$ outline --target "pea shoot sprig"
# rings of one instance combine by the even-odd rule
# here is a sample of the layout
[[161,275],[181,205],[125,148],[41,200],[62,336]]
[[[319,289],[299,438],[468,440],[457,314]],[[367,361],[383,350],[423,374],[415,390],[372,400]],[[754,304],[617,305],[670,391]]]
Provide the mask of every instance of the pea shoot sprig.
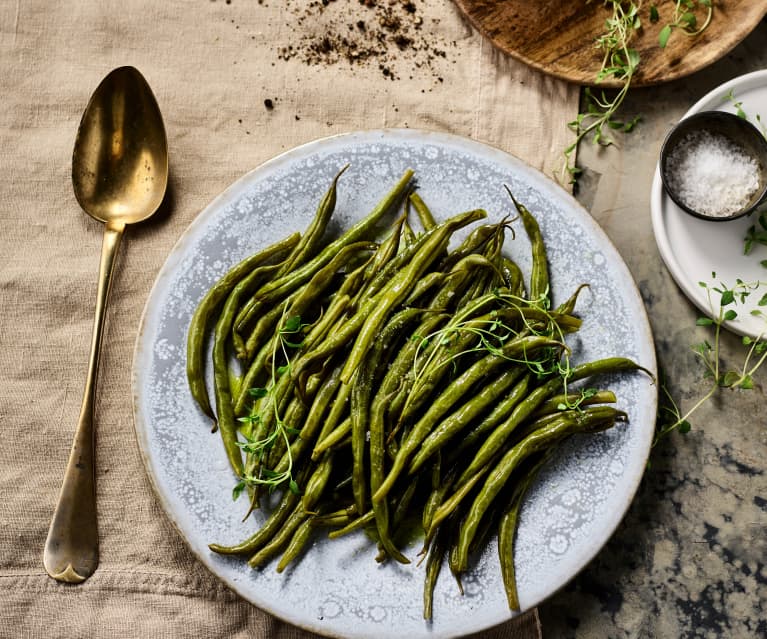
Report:
[[[759,289],[761,282],[746,283],[738,278],[734,286],[729,287],[722,283],[711,285],[705,282],[699,282],[699,286],[705,290],[713,317],[699,317],[696,324],[713,330],[713,341],[705,339],[691,347],[704,368],[703,377],[711,383],[708,389],[684,414],[665,385],[661,384],[662,396],[658,422],[653,446],[675,430],[685,434],[691,430],[690,417],[723,388],[749,390],[753,388],[753,376],[767,359],[767,341],[763,340],[761,334],[756,340],[745,335],[741,341],[747,352],[739,368],[725,369],[720,350],[721,331],[724,323],[738,319],[739,313],[736,307],[741,306]],[[757,301],[757,307],[750,311],[751,315],[767,320],[767,315],[762,309],[767,306],[767,292]],[[716,273],[712,273],[712,279],[716,279]]]
[[[300,432],[288,424],[280,413],[276,391],[279,379],[285,375],[290,375],[291,365],[288,349],[298,349],[303,345],[303,341],[296,341],[308,325],[301,322],[301,317],[297,315],[286,318],[283,312],[271,359],[271,379],[267,388],[259,387],[248,388],[248,392],[254,402],[248,415],[238,418],[239,422],[249,427],[243,435],[245,440],[237,443],[244,453],[255,456],[258,463],[257,474],[246,472],[234,488],[232,495],[235,501],[246,487],[267,486],[271,491],[286,482],[293,493],[300,494],[300,489],[292,474],[293,464],[289,436],[296,435]],[[280,439],[286,443],[287,466],[283,471],[277,472],[267,468],[261,463]],[[257,434],[259,425],[262,424],[269,412],[273,414],[273,425],[272,430],[259,439]],[[284,361],[284,364],[278,365],[278,361]]]

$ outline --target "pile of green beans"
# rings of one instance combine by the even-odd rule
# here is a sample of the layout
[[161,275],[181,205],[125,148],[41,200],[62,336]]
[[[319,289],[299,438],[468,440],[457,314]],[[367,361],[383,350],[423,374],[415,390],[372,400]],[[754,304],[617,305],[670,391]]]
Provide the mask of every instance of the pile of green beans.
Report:
[[[333,180],[305,234],[295,234],[242,261],[211,287],[196,309],[188,334],[187,370],[190,389],[200,409],[213,419],[237,480],[234,494],[247,493],[253,511],[268,494],[272,507],[262,527],[236,546],[209,545],[216,553],[247,556],[249,565],[259,568],[281,553],[277,571],[282,571],[307,548],[316,532],[325,527],[333,538],[364,529],[378,547],[377,561],[410,562],[401,550],[412,542],[413,531],[420,528],[425,558],[424,617],[430,620],[435,583],[445,560],[459,585],[473,555],[492,534],[497,534],[502,574],[511,610],[519,608],[514,576],[513,547],[519,513],[526,491],[562,440],[580,433],[597,433],[627,419],[626,414],[608,405],[616,401],[613,392],[570,385],[600,375],[640,369],[632,360],[615,357],[572,366],[565,336],[578,330],[582,322],[574,313],[579,290],[556,307],[551,298],[546,247],[536,218],[512,196],[511,202],[532,245],[532,276],[526,285],[520,268],[502,249],[512,223],[479,224],[451,251],[453,233],[486,217],[484,210],[467,211],[439,222],[411,186],[413,172],[408,170],[368,216],[331,242],[325,234],[336,204],[336,189],[343,170]],[[379,228],[385,216],[403,212],[379,241]],[[207,365],[212,365],[214,414],[204,376]],[[411,208],[423,230],[411,227]],[[206,361],[212,335],[212,362]]]

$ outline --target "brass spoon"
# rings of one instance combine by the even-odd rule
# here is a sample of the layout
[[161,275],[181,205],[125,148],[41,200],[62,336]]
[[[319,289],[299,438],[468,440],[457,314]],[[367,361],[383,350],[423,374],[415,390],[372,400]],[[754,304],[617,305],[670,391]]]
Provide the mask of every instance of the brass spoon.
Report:
[[89,363],[81,412],[60,495],[46,540],[43,561],[47,573],[56,580],[79,584],[94,572],[98,564],[98,541],[94,465],[94,423],[93,414],[96,380],[105,313],[116,257],[125,225],[145,220],[157,210],[163,200],[168,181],[168,159],[166,135],[158,105],[145,79],[134,67],[116,68],[105,77],[92,96],[82,116],[73,151],[72,174],[75,195],[84,212],[105,224]]

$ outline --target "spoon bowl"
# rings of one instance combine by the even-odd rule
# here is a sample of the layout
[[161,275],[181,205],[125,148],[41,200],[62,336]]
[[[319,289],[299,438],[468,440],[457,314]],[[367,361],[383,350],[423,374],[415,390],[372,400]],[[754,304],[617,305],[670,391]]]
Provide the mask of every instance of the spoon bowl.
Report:
[[116,257],[125,225],[142,221],[154,214],[163,200],[168,180],[168,162],[167,141],[160,110],[149,86],[139,71],[132,67],[121,67],[108,74],[94,92],[82,116],[73,151],[72,178],[76,198],[85,212],[105,224],[99,273],[96,307],[89,362],[81,411],[60,494],[54,513],[43,553],[43,563],[48,575],[57,580],[70,583],[80,583],[89,577],[97,568],[99,556],[95,484],[94,425],[94,407],[96,380],[105,314]]
[[72,177],[75,196],[83,210],[93,217],[105,223],[129,224],[145,220],[157,210],[166,192],[168,173],[168,155],[165,131],[158,105],[146,81],[134,67],[121,67],[110,73],[101,83],[92,96],[83,114],[74,146],[72,166]]
[[[715,221],[727,221],[739,218],[752,213],[767,197],[767,140],[757,128],[747,120],[731,113],[720,111],[704,111],[692,115],[680,121],[668,134],[662,146],[660,154],[660,174],[664,189],[674,203],[687,213],[700,219]],[[735,149],[743,156],[753,160],[757,163],[758,184],[753,193],[735,210],[722,215],[714,215],[695,208],[685,197],[678,178],[675,174],[676,165],[675,158],[691,147],[691,141],[702,135],[707,136],[709,140],[717,140],[731,149]],[[707,183],[706,187],[713,191],[712,185]]]

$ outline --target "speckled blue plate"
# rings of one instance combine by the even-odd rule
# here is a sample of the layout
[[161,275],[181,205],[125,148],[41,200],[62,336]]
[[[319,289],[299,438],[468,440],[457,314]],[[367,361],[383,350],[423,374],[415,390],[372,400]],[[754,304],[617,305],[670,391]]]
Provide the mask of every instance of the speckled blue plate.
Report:
[[[335,223],[343,229],[366,214],[408,167],[415,168],[419,192],[439,218],[482,206],[495,221],[512,212],[504,184],[537,216],[548,245],[554,301],[563,301],[581,282],[592,285],[578,300],[584,328],[571,340],[574,362],[615,355],[629,356],[654,372],[654,347],[644,307],[628,269],[602,230],[571,196],[540,173],[506,153],[461,137],[409,130],[386,130],[354,133],[317,141],[280,155],[238,180],[199,215],[171,252],[148,298],[135,351],[133,374],[135,421],[140,450],[161,504],[194,553],[216,575],[248,601],[296,625],[330,636],[376,638],[454,637],[488,628],[511,618],[505,598],[494,540],[483,552],[475,569],[465,576],[463,597],[445,570],[435,592],[433,624],[422,620],[423,566],[375,563],[376,548],[363,533],[332,541],[318,537],[300,562],[280,576],[272,566],[253,572],[242,560],[218,556],[208,550],[208,542],[231,544],[250,536],[263,514],[242,523],[247,500],[231,501],[234,479],[219,439],[190,397],[185,378],[185,337],[193,310],[209,286],[239,260],[279,238],[306,227],[335,172],[346,163],[352,164],[340,181]],[[656,414],[656,391],[647,375],[639,374],[604,379],[619,395],[619,406],[630,414],[630,423],[602,434],[571,439],[533,486],[522,512],[515,555],[521,606],[528,610],[559,589],[594,557],[620,522],[638,486],[648,456]],[[529,273],[529,245],[523,231],[507,241],[508,253]],[[414,558],[421,544],[415,542],[405,553]]]

